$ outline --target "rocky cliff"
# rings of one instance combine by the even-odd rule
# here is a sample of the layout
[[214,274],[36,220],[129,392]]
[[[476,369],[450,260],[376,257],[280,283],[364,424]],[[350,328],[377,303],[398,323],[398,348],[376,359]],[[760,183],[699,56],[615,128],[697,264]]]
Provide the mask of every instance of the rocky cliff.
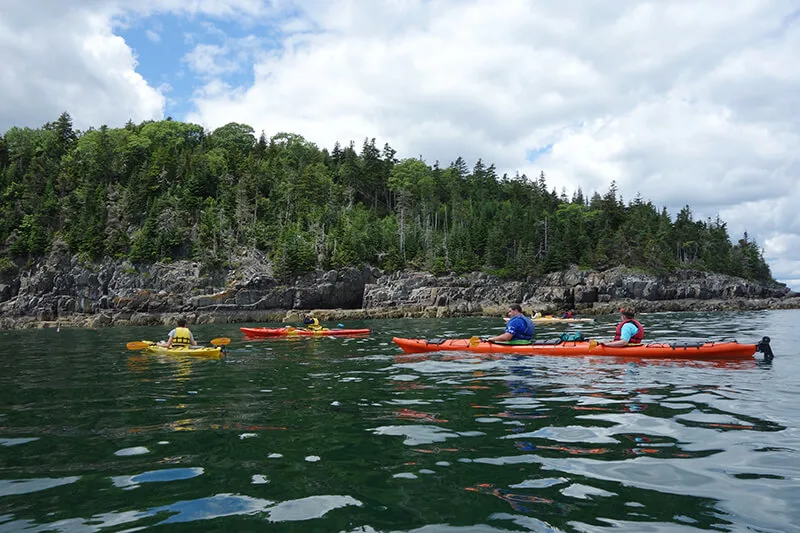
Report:
[[520,302],[524,309],[546,313],[557,313],[567,309],[577,309],[583,314],[602,314],[615,312],[621,305],[632,306],[640,312],[659,311],[776,308],[792,308],[800,306],[800,300],[782,284],[761,284],[730,276],[687,270],[660,277],[621,267],[599,272],[574,268],[523,281],[504,281],[484,273],[475,273],[465,276],[435,276],[426,273],[406,272],[384,276],[365,289],[364,304],[365,309],[398,309],[411,316],[418,314],[429,316],[496,313],[512,302]]
[[49,256],[16,274],[0,277],[0,328],[34,327],[55,322],[84,326],[172,323],[180,315],[195,323],[296,320],[296,310],[315,309],[321,318],[358,317],[441,316],[492,314],[502,311],[509,302],[521,302],[525,308],[551,314],[572,307],[585,314],[609,313],[622,305],[635,305],[638,311],[800,307],[800,300],[782,284],[761,284],[727,276],[685,270],[662,278],[620,267],[602,272],[573,269],[523,281],[507,281],[482,273],[436,277],[428,273],[404,272],[386,275],[370,267],[313,273],[285,284],[277,281],[266,258],[256,253],[236,258],[235,268],[211,274],[203,273],[199,264],[187,261],[141,266],[124,262],[82,263],[57,242]]
[[193,323],[271,321],[284,319],[287,310],[320,308],[361,309],[365,286],[378,280],[380,271],[370,268],[351,268],[308,275],[287,284],[274,279],[269,261],[258,253],[236,258],[236,268],[212,274],[203,273],[198,263],[188,261],[142,266],[124,262],[107,261],[97,264],[86,264],[67,254],[64,246],[57,244],[47,259],[41,261],[14,277],[6,276],[0,284],[0,328],[31,327],[53,322],[91,327],[130,324],[135,325],[173,323],[178,316],[185,316]]

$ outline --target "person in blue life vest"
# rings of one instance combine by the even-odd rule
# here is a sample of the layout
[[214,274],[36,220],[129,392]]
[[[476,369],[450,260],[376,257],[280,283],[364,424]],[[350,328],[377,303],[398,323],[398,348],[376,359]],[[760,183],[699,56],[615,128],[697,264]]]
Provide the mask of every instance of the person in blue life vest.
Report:
[[168,348],[177,347],[198,346],[191,332],[187,327],[187,322],[183,317],[177,321],[177,327],[171,330],[168,335],[169,337],[167,341],[158,343]]
[[529,341],[533,338],[534,332],[534,325],[531,319],[524,315],[520,304],[511,304],[508,308],[507,315],[509,319],[506,324],[505,333],[485,339],[489,342],[517,342],[521,343]]
[[303,314],[302,316],[303,322],[307,329],[316,331],[324,329],[323,328],[318,319],[314,317],[309,314]]
[[641,323],[634,319],[634,310],[627,308],[621,308],[620,312],[622,320],[616,327],[616,333],[613,341],[601,343],[598,344],[611,347],[623,347],[632,344],[641,344],[644,336],[644,328]]

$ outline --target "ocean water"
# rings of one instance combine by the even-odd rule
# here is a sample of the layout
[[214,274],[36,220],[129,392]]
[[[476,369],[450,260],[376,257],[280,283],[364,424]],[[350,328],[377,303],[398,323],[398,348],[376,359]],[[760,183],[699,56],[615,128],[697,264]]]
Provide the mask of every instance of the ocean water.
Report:
[[[372,328],[370,337],[247,340],[234,325],[205,325],[192,328],[197,338],[230,337],[229,354],[221,361],[128,352],[126,341],[163,338],[169,328],[53,329],[0,332],[0,531],[164,531],[477,532],[492,531],[593,532],[800,531],[800,357],[799,310],[738,313],[660,313],[640,316],[650,341],[735,338],[750,343],[769,335],[775,355],[774,362],[615,361],[588,357],[485,357],[455,352],[405,356],[391,341],[391,337],[464,337],[501,332],[504,323],[499,318],[413,319],[351,322],[344,326]],[[609,339],[617,317],[607,316],[585,325],[537,327],[538,339],[580,329],[586,336]]]

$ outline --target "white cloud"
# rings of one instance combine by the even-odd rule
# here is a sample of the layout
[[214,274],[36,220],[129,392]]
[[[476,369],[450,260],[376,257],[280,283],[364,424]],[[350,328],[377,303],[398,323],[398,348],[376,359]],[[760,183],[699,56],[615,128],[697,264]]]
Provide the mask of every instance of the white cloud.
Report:
[[[192,97],[196,110],[186,118],[213,128],[235,120],[269,133],[292,130],[323,146],[371,137],[390,144],[403,156],[419,156],[446,164],[459,156],[496,163],[499,172],[547,173],[551,187],[605,192],[613,179],[627,201],[638,193],[674,213],[684,204],[691,205],[697,218],[722,216],[734,240],[745,230],[763,246],[776,278],[787,280],[800,279],[800,189],[799,185],[800,103],[800,13],[795,0],[665,0],[657,2],[494,0],[144,0],[135,3],[119,0],[41,0],[36,8],[21,3],[0,13],[0,56],[11,58],[0,72],[0,130],[12,124],[37,125],[67,109],[86,126],[161,116],[165,91],[151,86],[136,73],[136,58],[112,29],[139,18],[170,11],[208,26],[187,36],[185,61],[200,84]],[[247,38],[220,35],[221,26],[204,18],[237,23]],[[243,87],[231,81],[251,67],[254,81]],[[526,156],[541,150],[533,164]],[[187,98],[173,90],[169,98]]]
[[[800,64],[796,60],[800,39],[796,2],[785,0],[743,0],[722,5],[715,0],[646,2],[424,1],[327,2],[310,0],[300,2],[306,16],[286,24],[300,30],[254,64],[255,83],[246,87],[227,87],[217,78],[195,96],[196,111],[188,118],[213,127],[237,120],[267,132],[294,131],[323,146],[374,137],[406,154],[447,163],[460,155],[473,162],[478,157],[494,162],[501,172],[547,173],[551,187],[605,192],[613,179],[627,201],[639,194],[674,213],[688,203],[699,220],[721,214],[735,241],[745,229],[764,247],[778,279],[800,278],[800,248],[776,246],[781,235],[800,236],[800,222],[793,206],[800,203],[800,192],[794,184],[800,172],[796,154],[800,141]],[[553,145],[530,164],[526,154]]]
[[222,45],[199,43],[183,57],[183,61],[187,63],[194,74],[199,77],[206,79],[214,79],[224,75],[245,70],[252,64],[253,58],[260,50],[263,40],[253,35],[237,39],[225,38]]
[[[113,9],[118,16],[146,16],[162,13],[175,13],[193,18],[200,15],[218,19],[233,20],[245,24],[270,16],[279,11],[282,5],[290,3],[284,0],[138,0],[134,2],[127,0],[72,0],[72,4],[80,4],[91,8],[95,6],[102,6],[108,9]],[[39,0],[49,2],[54,2],[60,0]]]
[[217,76],[237,70],[237,64],[226,57],[226,52],[221,46],[209,44],[197,44],[193,50],[184,56],[184,61],[187,62],[192,71],[203,76]]
[[4,58],[0,74],[0,132],[14,125],[37,126],[55,119],[65,110],[71,113],[77,126],[84,127],[123,123],[130,118],[137,120],[160,117],[163,113],[164,97],[136,72],[136,59],[122,38],[112,33],[108,13],[55,8],[50,12],[27,3],[17,2],[5,6],[0,14],[0,57]]
[[[163,118],[165,98],[160,89],[153,86],[137,72],[137,58],[124,40],[113,29],[127,26],[133,18],[171,12],[190,16],[205,15],[247,23],[276,12],[270,0],[141,0],[134,2],[118,0],[38,0],[34,2],[5,2],[0,13],[0,57],[4,58],[0,72],[0,134],[13,125],[35,127],[55,119],[65,110],[71,114],[77,127],[82,128],[104,124],[120,125],[129,119],[136,121]],[[151,41],[158,42],[160,36],[157,25],[144,33]]]

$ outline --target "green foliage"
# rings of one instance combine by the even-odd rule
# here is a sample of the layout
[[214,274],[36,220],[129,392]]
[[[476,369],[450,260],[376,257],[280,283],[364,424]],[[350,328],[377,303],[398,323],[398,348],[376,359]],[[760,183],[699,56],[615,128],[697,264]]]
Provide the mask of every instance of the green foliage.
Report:
[[12,274],[17,271],[17,267],[8,257],[4,256],[0,256],[0,274]]
[[294,277],[315,270],[315,261],[313,243],[297,224],[285,228],[281,233],[272,255],[275,274],[280,279],[290,279]]
[[746,235],[733,244],[722,219],[695,220],[690,207],[685,205],[673,222],[665,211],[638,197],[626,205],[613,181],[608,191],[587,196],[579,189],[571,198],[548,189],[546,176],[498,176],[494,166],[479,159],[471,170],[461,157],[445,168],[412,158],[399,160],[389,144],[380,149],[374,139],[364,139],[359,152],[353,142],[324,151],[297,134],[284,133],[256,138],[250,125],[229,123],[208,134],[201,126],[168,120],[75,132],[67,112],[39,129],[12,128],[0,136],[0,266],[7,270],[48,252],[56,235],[64,239],[70,252],[91,260],[111,257],[144,263],[193,258],[207,274],[229,263],[230,257],[249,247],[267,252],[278,276],[288,279],[316,269],[371,264],[391,272],[406,268],[425,269],[437,274],[482,270],[511,278],[539,275],[573,265],[600,269],[621,265],[663,274],[679,268],[702,269],[767,281],[772,277],[759,246]]

